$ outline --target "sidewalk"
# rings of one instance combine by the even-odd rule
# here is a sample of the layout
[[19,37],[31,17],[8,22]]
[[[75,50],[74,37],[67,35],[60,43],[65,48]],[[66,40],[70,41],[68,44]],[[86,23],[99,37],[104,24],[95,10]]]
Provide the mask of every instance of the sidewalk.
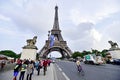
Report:
[[[41,69],[40,74],[38,77],[37,72],[34,68],[34,73],[32,77],[32,80],[56,80],[55,73],[54,64],[50,63],[52,64],[49,66],[48,65],[47,71],[45,77],[43,74],[43,69]],[[7,72],[0,73],[0,80],[13,80],[13,70],[9,70],[11,71],[5,71]],[[17,80],[19,80],[19,76],[18,74]],[[25,80],[26,80],[26,73],[24,79]],[[19,74],[20,74],[20,73],[19,72]]]

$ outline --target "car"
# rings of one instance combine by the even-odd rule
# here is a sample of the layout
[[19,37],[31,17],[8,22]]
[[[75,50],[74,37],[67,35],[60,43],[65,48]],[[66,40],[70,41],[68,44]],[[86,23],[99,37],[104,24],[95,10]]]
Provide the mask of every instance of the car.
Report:
[[52,63],[55,63],[56,62],[56,58],[54,57],[52,57],[51,60]]
[[70,58],[69,61],[76,62],[76,59]]
[[52,60],[52,63],[55,63],[55,60]]
[[120,65],[120,59],[114,59],[113,62],[113,64]]

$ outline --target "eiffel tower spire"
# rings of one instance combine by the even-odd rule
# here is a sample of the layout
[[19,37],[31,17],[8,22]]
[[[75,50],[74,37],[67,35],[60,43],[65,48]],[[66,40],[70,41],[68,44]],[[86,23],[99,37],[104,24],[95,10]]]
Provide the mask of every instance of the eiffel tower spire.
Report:
[[61,31],[59,27],[58,12],[58,6],[55,6],[55,15],[54,20],[53,29],[51,31],[51,35],[54,35],[56,40],[61,41],[63,41],[62,34],[61,36]]
[[59,26],[58,15],[58,6],[55,6],[55,14],[54,21],[53,30],[59,30]]

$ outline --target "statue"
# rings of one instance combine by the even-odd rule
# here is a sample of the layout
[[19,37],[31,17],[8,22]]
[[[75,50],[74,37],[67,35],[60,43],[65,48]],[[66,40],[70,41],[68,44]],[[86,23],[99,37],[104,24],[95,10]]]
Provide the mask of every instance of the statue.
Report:
[[119,49],[118,44],[116,42],[112,42],[111,40],[107,42],[110,43],[111,47],[110,50],[112,50]]
[[27,45],[22,48],[38,48],[35,46],[36,42],[37,36],[34,36],[33,39],[28,39],[26,40],[27,44]]
[[33,39],[30,39],[26,40],[27,44],[27,46],[35,46],[36,41],[37,37],[38,36],[34,36]]

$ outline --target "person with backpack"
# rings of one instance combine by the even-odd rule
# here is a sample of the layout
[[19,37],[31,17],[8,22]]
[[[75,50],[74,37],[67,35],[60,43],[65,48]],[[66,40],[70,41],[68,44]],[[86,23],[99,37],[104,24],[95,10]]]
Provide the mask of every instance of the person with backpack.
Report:
[[41,63],[40,59],[39,61],[38,59],[35,63],[36,71],[37,69],[37,75],[41,74],[40,73],[40,69],[42,68]]
[[22,64],[16,64],[14,68],[14,76],[13,80],[17,80],[17,78],[21,65]]
[[46,75],[47,68],[48,64],[47,60],[43,60],[43,67],[44,75]]
[[20,68],[20,73],[19,80],[24,80],[24,75],[26,70],[27,64],[26,66],[25,62],[22,62],[22,64]]

